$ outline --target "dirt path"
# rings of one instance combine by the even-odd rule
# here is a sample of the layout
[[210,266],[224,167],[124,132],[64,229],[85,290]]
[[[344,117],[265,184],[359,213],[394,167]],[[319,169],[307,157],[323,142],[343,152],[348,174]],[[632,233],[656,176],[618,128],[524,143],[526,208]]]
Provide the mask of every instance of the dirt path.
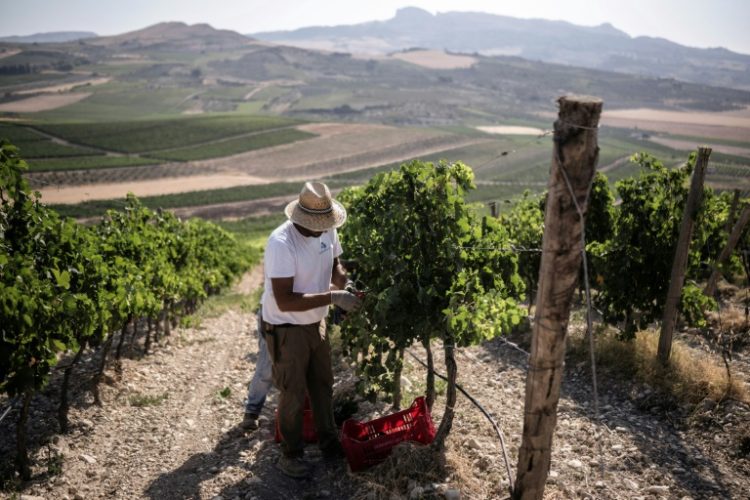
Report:
[[[106,387],[104,394],[105,408],[90,407],[85,411],[74,411],[71,416],[75,429],[71,435],[61,437],[56,445],[66,457],[64,471],[44,494],[49,498],[171,498],[211,498],[215,494],[202,492],[217,487],[216,482],[228,482],[238,479],[236,468],[223,468],[222,458],[228,453],[236,457],[250,446],[248,441],[236,427],[241,417],[241,402],[257,349],[252,341],[255,324],[252,314],[230,312],[218,318],[207,320],[201,329],[181,331],[171,346],[158,348],[156,353],[139,361],[126,360],[123,367],[122,384]],[[167,398],[158,404],[133,406],[136,397]],[[228,387],[232,395],[223,399],[219,392]]]
[[[460,394],[453,429],[447,443],[445,458],[449,473],[439,482],[426,482],[407,476],[396,494],[391,469],[376,468],[367,473],[352,474],[343,463],[326,464],[315,446],[306,447],[306,458],[314,471],[311,480],[292,480],[282,475],[275,466],[280,449],[273,439],[273,415],[277,394],[272,390],[263,412],[260,431],[248,434],[239,429],[246,387],[257,355],[254,314],[232,310],[206,321],[197,329],[180,329],[142,360],[124,359],[121,376],[109,369],[110,382],[102,389],[105,406],[75,405],[71,412],[72,432],[54,437],[49,447],[40,446],[34,458],[36,480],[26,485],[21,493],[39,498],[69,500],[109,498],[267,500],[378,498],[442,498],[460,491],[460,499],[505,498],[508,482],[501,449],[488,421]],[[689,416],[668,405],[644,386],[599,376],[601,418],[594,419],[587,362],[567,362],[558,414],[558,423],[553,443],[552,462],[545,498],[652,499],[744,498],[750,487],[750,458],[737,443],[743,429],[750,427],[750,406],[730,401],[700,407]],[[526,368],[526,356],[499,339],[457,351],[460,384],[491,412],[504,432],[514,474],[521,434]],[[405,394],[416,395],[423,389],[424,369],[407,355],[402,381]],[[361,400],[355,418],[368,420],[390,412],[385,403],[372,404]],[[342,357],[333,357],[338,389],[353,382],[350,366]],[[249,293],[259,286],[263,274],[258,267],[240,280],[234,292]],[[440,395],[432,412],[436,424],[443,412],[444,397]],[[61,472],[49,473],[55,462],[48,457],[63,454]],[[436,369],[445,374],[441,350],[435,345]],[[31,417],[39,423],[38,400]],[[425,357],[420,347],[412,346],[414,354]],[[151,404],[142,403],[147,395],[153,399]],[[571,329],[584,328],[576,322]]]
[[[294,499],[314,486],[308,481],[290,481],[275,468],[280,449],[273,440],[273,412],[277,393],[272,391],[261,418],[262,429],[247,435],[240,427],[247,381],[251,378],[257,353],[255,314],[229,311],[219,317],[208,319],[197,329],[180,329],[173,333],[169,341],[155,348],[154,353],[140,360],[124,359],[120,375],[109,369],[110,384],[103,386],[104,407],[88,406],[70,409],[71,433],[54,437],[50,450],[65,457],[60,474],[29,484],[23,493],[49,499],[148,498],[156,500],[193,498],[216,499],[218,494],[225,498]],[[346,476],[343,464],[324,464],[318,451],[312,448],[308,454],[315,471],[316,486],[336,498],[342,490],[341,478]],[[262,269],[258,267],[246,275],[234,289],[240,293],[250,293],[262,283]],[[38,463],[43,464],[48,450],[39,450]],[[241,491],[241,496],[226,493]]]

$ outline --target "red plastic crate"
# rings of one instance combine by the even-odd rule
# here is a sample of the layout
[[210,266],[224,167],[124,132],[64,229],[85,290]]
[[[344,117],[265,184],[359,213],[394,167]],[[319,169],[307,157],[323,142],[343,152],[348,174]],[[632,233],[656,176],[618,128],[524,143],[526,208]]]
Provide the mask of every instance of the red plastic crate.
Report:
[[364,423],[351,419],[344,422],[342,430],[341,443],[352,471],[359,471],[376,464],[385,459],[391,452],[393,447],[402,441],[413,441],[425,444],[431,443],[435,437],[436,431],[428,408],[423,396],[415,399],[411,406],[405,410]]
[[[309,399],[306,395],[303,412],[303,441],[310,443],[314,443],[318,440],[315,428],[314,418]],[[280,443],[282,439],[279,424],[278,413],[278,409],[276,410],[275,429],[275,441]]]

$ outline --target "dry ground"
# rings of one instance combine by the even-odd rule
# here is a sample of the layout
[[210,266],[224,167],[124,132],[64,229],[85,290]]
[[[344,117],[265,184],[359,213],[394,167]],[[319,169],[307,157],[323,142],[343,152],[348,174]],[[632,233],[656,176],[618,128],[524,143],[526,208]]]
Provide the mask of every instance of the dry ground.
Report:
[[[462,499],[505,498],[508,482],[502,451],[489,423],[469,401],[459,394],[454,425],[446,450],[444,475],[427,479],[399,454],[393,463],[353,475],[343,463],[325,464],[314,446],[307,446],[306,455],[316,473],[311,481],[286,479],[274,465],[280,450],[272,438],[276,392],[272,390],[258,432],[247,434],[239,428],[246,382],[250,379],[257,350],[254,315],[231,310],[196,329],[180,329],[143,359],[125,359],[120,374],[110,368],[103,409],[92,405],[84,382],[79,383],[71,412],[72,432],[58,436],[49,414],[55,395],[36,398],[32,412],[36,467],[34,480],[25,486],[21,493],[47,499],[120,498],[182,499],[258,499],[439,498],[459,491]],[[731,402],[705,404],[686,417],[679,408],[670,408],[646,386],[599,377],[601,418],[593,418],[590,377],[585,361],[567,365],[545,499],[666,499],[743,498],[750,489],[750,462],[747,449],[743,455],[736,439],[750,424],[749,405]],[[458,351],[459,383],[493,415],[504,432],[513,472],[520,442],[527,356],[499,340]],[[402,384],[409,395],[423,391],[424,369],[408,356]],[[340,357],[334,358],[338,393],[353,383],[350,364]],[[390,412],[387,405],[360,401],[356,418],[367,420]],[[1,428],[0,448],[9,460],[13,429],[7,421]],[[261,275],[257,272],[244,278],[237,290],[247,293],[259,285]],[[137,397],[161,397],[158,403],[137,406]],[[444,398],[440,396],[433,411],[436,424],[442,414]],[[746,371],[750,365],[744,353],[735,362]],[[38,446],[39,437],[52,430],[48,445]],[[414,346],[414,354],[424,357],[420,347]],[[573,330],[581,327],[580,321],[573,321]],[[438,356],[438,371],[445,370]]]

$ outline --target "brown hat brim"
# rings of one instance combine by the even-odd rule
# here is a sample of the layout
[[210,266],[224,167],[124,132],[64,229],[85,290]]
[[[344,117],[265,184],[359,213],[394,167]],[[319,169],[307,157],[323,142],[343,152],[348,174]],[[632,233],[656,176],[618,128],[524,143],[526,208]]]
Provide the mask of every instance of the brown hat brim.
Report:
[[340,203],[335,200],[331,200],[332,204],[332,211],[322,214],[308,212],[299,206],[299,200],[294,200],[287,205],[284,211],[287,218],[293,222],[309,230],[317,232],[325,231],[343,226],[347,218],[346,210]]

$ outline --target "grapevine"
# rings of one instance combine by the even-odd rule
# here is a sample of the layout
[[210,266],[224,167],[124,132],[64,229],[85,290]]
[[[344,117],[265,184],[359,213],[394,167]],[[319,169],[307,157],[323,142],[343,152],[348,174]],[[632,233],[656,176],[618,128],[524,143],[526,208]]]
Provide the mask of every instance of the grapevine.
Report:
[[[117,351],[119,356],[127,326],[147,317],[148,324],[163,323],[167,334],[170,322],[179,315],[191,312],[200,300],[230,284],[249,265],[237,242],[230,234],[213,224],[199,220],[181,221],[170,213],[151,210],[141,205],[135,196],[129,195],[123,212],[110,211],[97,226],[89,228],[63,218],[41,202],[38,193],[32,193],[22,175],[29,168],[12,145],[2,141],[0,145],[0,286],[0,391],[11,397],[20,396],[22,401],[17,428],[17,466],[24,479],[31,477],[26,448],[26,432],[29,406],[33,395],[47,384],[52,369],[68,351],[75,353],[64,374],[58,416],[62,432],[67,429],[67,387],[71,374],[85,347],[102,345],[103,355],[96,383],[101,376],[116,332],[122,332]],[[152,338],[149,328],[145,350],[149,349]],[[94,383],[95,400],[101,401]]]

